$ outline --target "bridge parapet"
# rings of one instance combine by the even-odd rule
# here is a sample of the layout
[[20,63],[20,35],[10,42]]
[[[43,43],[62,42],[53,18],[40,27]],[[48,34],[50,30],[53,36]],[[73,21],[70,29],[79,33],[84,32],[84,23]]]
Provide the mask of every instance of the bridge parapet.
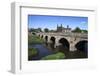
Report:
[[84,38],[88,38],[88,34],[86,33],[71,33],[73,32],[69,33],[41,33],[43,32],[37,34],[45,35],[58,36],[63,36],[68,37],[66,36],[73,37],[77,37]]

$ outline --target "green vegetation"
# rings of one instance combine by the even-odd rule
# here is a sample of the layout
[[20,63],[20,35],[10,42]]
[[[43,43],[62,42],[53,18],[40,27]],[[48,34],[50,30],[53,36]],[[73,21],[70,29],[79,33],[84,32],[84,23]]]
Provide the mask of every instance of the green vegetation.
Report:
[[88,33],[88,31],[86,30],[82,30],[83,33]]
[[65,57],[64,53],[60,52],[58,52],[58,53],[50,55],[47,56],[42,58],[42,60],[51,60],[60,59],[64,59]]
[[42,29],[41,28],[33,29],[35,28],[31,28],[27,31],[32,32],[42,32]]
[[40,44],[44,42],[44,40],[39,37],[35,35],[30,35],[32,36],[28,35],[28,44]]
[[77,27],[72,31],[75,32],[81,33],[81,29],[78,27]]
[[45,27],[44,32],[49,32],[49,30],[50,29],[46,28]]
[[83,33],[87,33],[88,31],[87,30],[83,30],[78,27],[77,27],[71,32]]
[[38,52],[36,48],[28,48],[28,56],[35,56],[39,53]]

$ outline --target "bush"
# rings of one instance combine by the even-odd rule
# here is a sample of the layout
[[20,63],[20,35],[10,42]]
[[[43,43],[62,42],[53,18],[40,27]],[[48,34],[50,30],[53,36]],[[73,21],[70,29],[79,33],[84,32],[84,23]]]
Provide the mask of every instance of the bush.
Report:
[[39,53],[38,52],[36,48],[28,48],[28,56],[35,56]]
[[44,42],[42,38],[41,40],[38,36],[34,35],[30,35],[32,36],[28,36],[28,44],[40,44]]
[[51,60],[60,59],[64,59],[65,58],[65,54],[61,52],[58,52],[58,53],[46,56],[41,59],[44,60]]

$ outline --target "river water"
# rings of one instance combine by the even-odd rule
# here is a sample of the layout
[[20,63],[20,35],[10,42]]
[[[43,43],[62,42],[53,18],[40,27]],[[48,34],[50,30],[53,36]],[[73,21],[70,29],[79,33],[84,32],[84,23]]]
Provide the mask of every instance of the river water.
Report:
[[50,48],[50,46],[48,45],[41,44],[38,44],[34,45],[29,45],[29,48],[33,48],[31,47],[36,48],[37,48],[38,52],[38,55],[32,57],[28,60],[41,60],[41,58],[55,53],[58,52],[59,49],[61,53],[62,52],[65,54],[66,58],[64,59],[70,59],[83,58],[87,58],[88,57],[87,52],[85,52],[77,50],[73,52],[69,51],[68,49],[61,46],[57,47],[59,48],[53,49],[55,48]]
[[45,45],[41,44],[37,44],[35,45],[30,45],[29,48],[32,47],[39,49],[38,50],[38,55],[34,57],[32,57],[32,60],[40,60],[41,58],[46,56],[49,55],[53,54],[54,52],[47,48]]

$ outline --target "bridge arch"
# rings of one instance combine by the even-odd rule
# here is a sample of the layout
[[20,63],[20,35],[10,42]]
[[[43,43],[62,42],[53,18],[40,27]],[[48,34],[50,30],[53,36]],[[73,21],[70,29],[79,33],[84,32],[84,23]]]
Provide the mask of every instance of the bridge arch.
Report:
[[68,51],[70,49],[70,45],[69,41],[65,38],[61,38],[60,37],[59,42],[65,49],[66,47]]
[[86,40],[82,40],[78,42],[75,44],[76,49],[80,51],[87,52],[88,50],[88,41]]
[[34,32],[31,33],[34,35],[36,35],[36,33]]
[[41,35],[41,38],[43,38],[43,35]]
[[50,39],[50,45],[52,49],[55,48],[56,38],[53,36],[51,36]]
[[45,36],[45,41],[48,42],[48,36]]
[[55,43],[56,38],[53,36],[49,39],[51,40],[54,45]]
[[40,37],[40,33],[38,36]]

